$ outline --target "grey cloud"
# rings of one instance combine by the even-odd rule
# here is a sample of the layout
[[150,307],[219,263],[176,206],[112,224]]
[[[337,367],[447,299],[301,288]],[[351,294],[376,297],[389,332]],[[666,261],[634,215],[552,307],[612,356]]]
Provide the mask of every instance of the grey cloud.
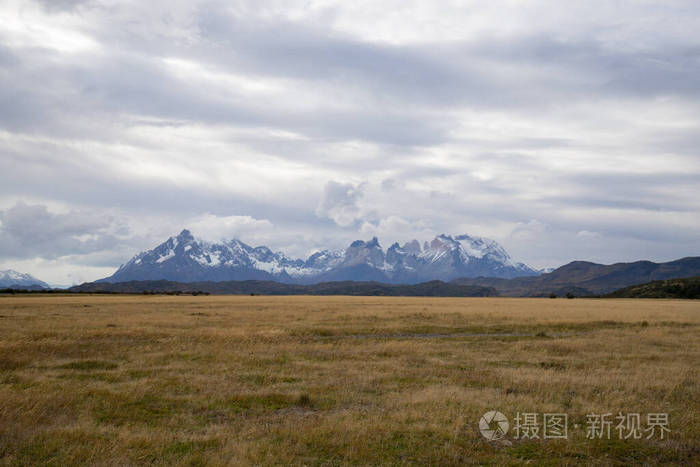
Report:
[[[694,94],[697,90],[698,61],[692,48],[635,54],[605,49],[595,41],[564,42],[548,37],[517,37],[507,40],[488,40],[475,44],[431,46],[422,45],[397,47],[373,44],[286,22],[246,22],[219,9],[200,12],[198,43],[190,47],[164,45],[148,54],[148,44],[126,42],[109,50],[109,56],[78,63],[51,60],[37,72],[15,71],[26,76],[21,82],[46,81],[51,85],[37,94],[35,90],[17,89],[16,79],[5,82],[7,106],[14,110],[3,117],[29,122],[48,117],[47,125],[55,125],[66,112],[82,115],[93,113],[104,119],[113,112],[247,126],[290,128],[313,137],[339,140],[358,139],[402,146],[439,144],[447,139],[447,131],[455,122],[448,114],[435,115],[434,108],[450,109],[458,106],[533,109],[574,98],[585,99],[607,93],[645,97],[649,94]],[[303,80],[311,87],[317,83],[361,93],[369,105],[341,110],[327,107],[308,113],[268,105],[248,99],[233,102],[170,75],[152,59],[170,56],[208,60],[212,66],[254,76],[291,77]],[[527,66],[555,66],[545,76],[501,70],[502,64]],[[108,39],[113,31],[105,30]]]
[[[80,132],[80,119],[84,128],[95,120],[108,120],[117,116],[140,115],[186,121],[221,123],[243,127],[269,127],[293,130],[321,140],[364,140],[397,145],[428,145],[443,141],[449,120],[445,118],[434,119],[422,114],[414,115],[386,108],[322,108],[310,113],[248,98],[232,100],[171,75],[151,57],[114,51],[106,58],[96,58],[88,63],[40,64],[46,52],[40,51],[34,55],[37,63],[14,63],[12,75],[0,76],[3,91],[0,96],[6,108],[11,110],[0,115],[0,122],[8,129],[30,131],[40,128],[44,131],[68,134]],[[26,87],[22,83],[33,83],[43,81],[45,85],[39,89]],[[77,121],[66,121],[65,115],[76,115]]]
[[[412,102],[430,106],[451,107],[458,105],[515,108],[547,105],[572,98],[585,99],[605,93],[623,96],[647,97],[651,94],[696,95],[700,87],[695,77],[699,73],[698,45],[665,43],[655,50],[636,50],[585,38],[564,40],[544,35],[519,35],[504,39],[486,38],[475,43],[438,45],[392,46],[372,44],[348,38],[328,36],[326,32],[282,22],[249,24],[217,11],[205,15],[200,22],[200,32],[204,38],[218,44],[226,44],[231,54],[218,54],[212,58],[217,64],[239,69],[243,67],[255,73],[302,78],[312,81],[336,80],[350,84],[355,83],[391,98],[392,103]],[[521,66],[523,73],[511,72],[513,65]],[[529,69],[539,69],[547,74],[531,73]]]
[[0,196],[37,196],[47,199],[60,199],[75,205],[98,209],[106,206],[119,208],[137,215],[156,213],[186,217],[201,214],[202,210],[219,215],[244,215],[255,213],[264,218],[273,218],[282,222],[303,221],[312,223],[318,220],[313,213],[291,200],[285,203],[273,204],[250,195],[225,193],[205,186],[183,186],[161,180],[126,179],[111,172],[109,167],[82,162],[83,158],[73,156],[63,148],[50,145],[44,148],[32,146],[29,155],[10,151],[4,155],[6,167],[11,168],[11,172],[0,172]]
[[5,46],[0,43],[0,66],[4,67],[17,66],[20,62],[19,58],[16,55],[11,48]]
[[[71,216],[81,220],[83,210],[120,209],[133,219],[166,218],[175,223],[206,211],[220,216],[247,215],[271,220],[279,235],[321,246],[338,237],[342,243],[360,234],[361,221],[373,222],[393,216],[424,220],[430,230],[453,232],[453,225],[507,226],[537,218],[551,227],[551,237],[530,249],[523,247],[523,259],[545,257],[548,241],[567,241],[580,230],[596,230],[602,238],[577,240],[577,255],[598,250],[608,237],[617,248],[625,249],[625,236],[635,242],[634,255],[654,244],[667,253],[692,254],[700,224],[687,221],[682,234],[673,234],[676,224],[657,225],[659,212],[689,217],[697,211],[698,91],[700,87],[700,39],[674,34],[674,17],[691,25],[699,10],[691,1],[662,8],[664,21],[636,29],[634,23],[660,15],[658,7],[617,5],[624,20],[597,25],[581,21],[578,28],[556,34],[544,25],[522,25],[509,34],[491,33],[491,24],[474,40],[440,41],[428,34],[421,40],[393,45],[335,30],[332,15],[342,15],[341,6],[316,21],[249,15],[262,5],[258,2],[216,3],[161,5],[42,0],[46,12],[72,16],[78,31],[99,43],[97,48],[69,54],[44,45],[0,45],[0,195],[4,200],[37,199],[54,200],[74,207]],[[74,254],[78,261],[108,261],[111,252],[141,247],[143,240],[119,240],[113,223],[98,216],[98,225],[77,223],[72,233],[69,219],[34,206],[18,205],[3,213],[3,254],[31,255]],[[255,176],[233,171],[230,188],[208,183],[201,175],[235,161],[267,155],[294,168],[294,174],[253,194],[234,185]],[[193,75],[174,75],[162,60],[167,58],[189,60],[214,73],[230,73],[253,81],[271,79],[290,90],[274,97],[249,93],[235,86],[205,86]],[[185,161],[173,142],[151,130],[165,125],[186,132],[195,128],[237,130],[207,133]],[[160,167],[164,177],[115,170],[117,158],[136,155]],[[596,165],[607,156],[628,155],[629,166],[613,169]],[[56,236],[55,242],[30,231],[33,216]],[[205,181],[196,185],[180,174],[189,170]],[[600,210],[621,212],[616,219],[595,217]],[[670,168],[659,159],[670,154],[679,166]],[[327,180],[368,180],[361,185]],[[640,13],[632,18],[623,15],[633,8]],[[214,157],[211,144],[222,148]]]
[[[680,189],[684,187],[695,188],[700,177],[700,172],[691,171],[686,173],[672,172],[649,174],[607,173],[580,173],[567,176],[569,193],[577,193],[576,197],[564,194],[560,197],[547,200],[552,202],[583,206],[602,207],[625,209],[639,209],[655,211],[680,211],[691,212],[697,210],[699,206],[697,199],[689,199]],[[672,193],[679,192],[678,196]]]
[[382,190],[386,191],[390,191],[394,190],[397,186],[397,181],[391,178],[387,178],[387,179],[382,180],[381,185]]
[[53,13],[56,12],[61,12],[72,11],[79,7],[88,3],[92,0],[35,0],[40,4],[49,12]]
[[[700,48],[697,43],[693,45],[657,42],[656,48],[625,47],[621,44],[612,44],[590,38],[562,40],[555,37],[539,35],[535,36],[520,36],[509,39],[486,40],[466,47],[464,52],[491,62],[550,67],[549,81],[540,81],[538,85],[553,86],[548,93],[558,97],[595,96],[606,94],[647,98],[651,95],[696,95],[700,90],[700,83],[692,77],[700,72]],[[528,82],[528,86],[538,83]]]
[[117,238],[115,234],[128,234],[123,225],[116,224],[114,219],[108,216],[91,213],[74,211],[66,214],[58,214],[50,212],[45,205],[29,205],[19,201],[15,206],[0,213],[0,256],[21,258],[34,256],[52,259],[65,255],[79,253],[88,253],[113,248]]

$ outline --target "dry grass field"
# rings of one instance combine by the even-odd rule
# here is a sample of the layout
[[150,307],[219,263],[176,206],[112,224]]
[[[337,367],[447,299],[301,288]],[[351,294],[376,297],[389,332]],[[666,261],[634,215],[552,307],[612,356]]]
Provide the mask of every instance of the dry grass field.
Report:
[[[142,464],[181,465],[266,464],[318,465],[369,464],[603,464],[700,464],[700,301],[559,299],[200,296],[65,296],[0,296],[0,465]],[[668,413],[670,434],[620,440],[613,428],[610,438],[586,438],[587,413],[640,413],[643,424],[648,413]],[[512,426],[517,413],[567,413],[568,439],[514,439]],[[502,440],[488,442],[477,428],[481,415],[494,408],[510,418],[511,430]]]

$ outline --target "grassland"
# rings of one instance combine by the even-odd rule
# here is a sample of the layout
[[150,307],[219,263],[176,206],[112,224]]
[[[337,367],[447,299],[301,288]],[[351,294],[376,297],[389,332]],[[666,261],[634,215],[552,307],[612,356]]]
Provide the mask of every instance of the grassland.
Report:
[[[87,296],[0,296],[0,465],[131,464],[192,465],[205,464],[441,464],[587,464],[700,464],[700,302],[675,300],[597,300],[474,298]],[[567,412],[570,437],[566,440],[515,440],[512,436],[490,443],[481,436],[477,424],[483,412],[497,408],[511,419],[519,412]],[[586,439],[586,414],[616,412],[668,413],[670,433],[663,439]]]

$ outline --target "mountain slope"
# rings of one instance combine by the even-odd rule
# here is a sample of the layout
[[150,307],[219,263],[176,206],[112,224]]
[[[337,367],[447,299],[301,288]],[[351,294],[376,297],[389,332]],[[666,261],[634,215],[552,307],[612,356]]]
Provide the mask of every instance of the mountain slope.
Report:
[[615,291],[605,296],[612,298],[664,298],[687,299],[700,299],[700,276],[687,278],[660,280],[638,285],[627,287]]
[[551,293],[562,295],[569,291],[577,295],[590,295],[605,294],[627,286],[646,283],[652,281],[696,276],[700,274],[700,257],[689,257],[665,263],[656,263],[649,261],[642,261],[605,265],[582,261],[575,261],[546,274],[535,277],[524,277],[507,280],[490,278],[462,278],[452,281],[457,284],[495,287],[501,294],[511,296],[545,296]]
[[279,253],[275,253],[265,247],[254,248],[235,239],[218,245],[196,240],[188,230],[184,230],[176,237],[171,237],[165,242],[151,250],[140,253],[123,265],[112,276],[97,282],[119,282],[137,280],[168,280],[184,282],[238,280],[271,280],[275,278],[286,278],[288,271],[293,272],[303,269],[303,262],[288,259]]
[[271,280],[288,283],[308,284],[327,281],[372,281],[392,283],[414,283],[436,280],[448,281],[458,277],[475,277],[481,275],[500,277],[513,277],[538,274],[538,272],[521,263],[514,263],[502,246],[493,240],[465,235],[455,237],[440,235],[422,247],[417,240],[401,245],[395,243],[387,251],[383,250],[376,237],[368,241],[357,240],[341,251],[324,250],[313,254],[306,260],[292,259],[279,252],[275,252],[264,246],[252,247],[238,240],[211,243],[198,240],[186,229],[177,236],[170,238],[153,249],[140,253],[118,269],[113,275],[97,282],[120,282],[136,280],[168,280],[182,282],[243,280]]
[[0,271],[0,288],[12,288],[16,289],[27,288],[45,288],[47,289],[51,287],[48,284],[28,274],[21,273],[11,269],[8,270]]

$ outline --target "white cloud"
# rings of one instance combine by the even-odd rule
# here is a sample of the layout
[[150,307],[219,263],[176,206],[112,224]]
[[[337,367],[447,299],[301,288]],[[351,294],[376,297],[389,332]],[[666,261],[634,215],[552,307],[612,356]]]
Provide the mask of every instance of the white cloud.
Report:
[[360,219],[361,210],[359,204],[360,199],[362,198],[364,185],[360,184],[345,183],[341,183],[334,181],[328,181],[324,188],[322,197],[316,210],[316,214],[322,217],[326,217],[334,221],[339,227],[348,227]]
[[49,14],[43,9],[29,2],[14,0],[8,0],[0,4],[0,16],[4,19],[0,24],[0,43],[17,48],[48,48],[66,54],[94,52],[99,50],[99,43],[81,30],[83,25],[79,17],[63,12],[56,14]]
[[207,213],[185,222],[186,226],[199,238],[215,242],[235,238],[247,241],[259,240],[262,238],[268,238],[274,226],[269,220],[263,219],[256,219],[250,216],[219,216]]

